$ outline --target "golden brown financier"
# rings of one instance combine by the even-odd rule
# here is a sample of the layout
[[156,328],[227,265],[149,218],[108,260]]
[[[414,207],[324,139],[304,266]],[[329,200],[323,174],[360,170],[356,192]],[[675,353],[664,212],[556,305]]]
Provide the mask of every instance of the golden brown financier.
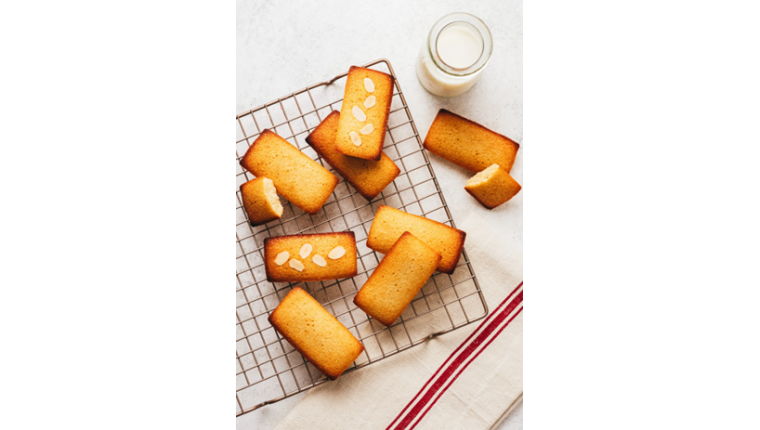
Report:
[[267,280],[271,282],[306,282],[355,277],[357,273],[357,257],[355,235],[351,230],[345,232],[293,235],[273,237],[264,240],[264,258]]
[[423,145],[425,149],[474,173],[480,172],[493,164],[498,164],[508,172],[510,172],[520,145],[507,137],[497,133],[479,124],[441,108],[428,131]]
[[339,152],[349,156],[370,160],[380,160],[385,137],[392,99],[394,83],[392,76],[382,72],[355,66],[351,66],[348,73],[336,137],[336,147]]
[[368,315],[376,319],[386,326],[391,326],[396,319],[400,316],[437,268],[442,257],[428,245],[408,232],[404,232],[384,257],[366,282],[354,298],[354,303]]
[[306,139],[307,143],[336,171],[341,175],[367,200],[371,201],[397,177],[400,171],[396,165],[385,153],[381,153],[381,157],[379,161],[368,160],[352,157],[343,154],[336,149],[335,143],[340,114],[338,111],[332,111],[312,132]]
[[478,173],[467,181],[465,186],[465,190],[481,203],[485,208],[492,209],[508,201],[518,193],[521,189],[521,185],[515,180],[502,168],[497,164],[493,164],[483,171]]
[[407,213],[385,205],[380,205],[371,226],[366,245],[377,252],[387,253],[406,230],[425,243],[442,256],[437,268],[441,272],[451,274],[455,270],[462,251],[466,233],[457,229],[427,218]]
[[281,204],[272,180],[264,177],[259,177],[241,185],[240,189],[245,210],[252,225],[260,225],[280,218],[284,209]]
[[279,194],[305,212],[314,215],[320,210],[339,182],[338,178],[280,136],[266,128],[250,146],[240,162],[241,166],[258,177],[266,177],[271,179]]
[[355,361],[364,349],[363,345],[355,338],[351,332],[304,290],[298,287],[294,287],[274,310],[268,319],[271,325],[299,352],[325,375],[330,379],[336,379]]

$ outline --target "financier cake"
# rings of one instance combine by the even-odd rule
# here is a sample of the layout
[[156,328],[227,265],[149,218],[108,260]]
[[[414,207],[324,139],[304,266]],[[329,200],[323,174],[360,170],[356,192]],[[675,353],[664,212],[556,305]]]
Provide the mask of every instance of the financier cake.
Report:
[[428,245],[408,232],[404,232],[391,248],[381,261],[372,274],[354,298],[354,303],[368,315],[376,319],[386,326],[390,326],[403,312],[434,272],[442,257]]
[[351,157],[343,154],[336,149],[335,144],[340,115],[339,111],[332,111],[312,132],[306,139],[307,143],[336,171],[346,179],[363,197],[369,201],[373,199],[389,184],[397,177],[400,171],[396,165],[386,154],[381,152],[380,159],[376,161]]
[[265,268],[268,282],[307,282],[354,277],[357,273],[357,257],[355,237],[354,231],[345,232],[281,236],[268,238],[264,242],[264,252]]
[[355,338],[351,332],[304,290],[298,287],[294,287],[279,304],[268,318],[271,325],[299,352],[325,375],[330,379],[336,379],[354,362],[364,349],[363,345]]
[[320,210],[339,182],[338,178],[277,134],[266,128],[251,145],[240,161],[240,165],[258,177],[264,176],[272,180],[278,193],[305,212],[314,215]]
[[384,142],[393,93],[394,82],[393,77],[385,73],[369,69],[351,66],[348,73],[336,137],[335,144],[338,151],[349,156],[376,161],[380,159]]
[[449,274],[453,273],[460,257],[465,239],[466,233],[462,231],[427,218],[407,213],[385,205],[380,205],[371,226],[366,245],[371,249],[381,253],[387,253],[404,232],[408,231],[416,237],[421,240],[442,256],[437,268],[438,271]]
[[506,171],[497,164],[493,164],[468,180],[465,186],[465,190],[487,208],[492,209],[506,202],[516,195],[521,189],[521,185],[510,176]]
[[263,177],[259,177],[241,185],[240,189],[244,207],[248,216],[249,221],[254,225],[260,225],[280,218],[283,212],[283,208],[277,195],[275,187],[271,179]]
[[507,137],[490,130],[474,122],[441,108],[428,132],[423,145],[425,149],[474,173],[480,172],[493,164],[498,164],[508,172],[510,172],[520,145]]

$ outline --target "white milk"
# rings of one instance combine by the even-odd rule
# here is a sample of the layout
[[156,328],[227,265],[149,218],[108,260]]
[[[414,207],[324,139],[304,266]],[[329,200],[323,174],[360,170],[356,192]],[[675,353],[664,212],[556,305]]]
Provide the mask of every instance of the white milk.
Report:
[[453,23],[445,28],[439,35],[437,41],[437,50],[442,61],[453,68],[464,69],[474,64],[481,56],[483,49],[483,41],[477,30],[470,25],[462,23]]

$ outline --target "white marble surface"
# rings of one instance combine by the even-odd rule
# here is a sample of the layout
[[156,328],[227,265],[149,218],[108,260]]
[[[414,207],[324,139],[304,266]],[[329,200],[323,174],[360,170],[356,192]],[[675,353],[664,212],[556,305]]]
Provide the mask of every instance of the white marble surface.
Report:
[[[368,2],[306,1],[272,2],[239,0],[237,4],[237,89],[236,112],[242,112],[296,90],[345,72],[350,65],[360,65],[384,57],[391,62],[419,131],[424,137],[438,109],[445,108],[482,124],[519,142],[521,147],[511,173],[523,186],[523,158],[526,148],[522,134],[522,0],[512,0],[485,2],[450,1],[416,2],[405,0],[388,0]],[[426,92],[416,79],[415,62],[418,52],[434,22],[446,14],[458,11],[468,12],[481,18],[490,28],[494,42],[492,59],[478,82],[468,93],[452,99],[439,98]],[[508,203],[490,211],[480,207],[462,187],[471,174],[453,164],[431,155],[431,161],[455,222],[460,225],[472,211],[478,211],[502,246],[522,251],[522,192]],[[270,423],[277,423],[300,399],[299,395],[238,418],[237,425],[240,430],[270,428]],[[522,404],[497,429],[522,429]]]

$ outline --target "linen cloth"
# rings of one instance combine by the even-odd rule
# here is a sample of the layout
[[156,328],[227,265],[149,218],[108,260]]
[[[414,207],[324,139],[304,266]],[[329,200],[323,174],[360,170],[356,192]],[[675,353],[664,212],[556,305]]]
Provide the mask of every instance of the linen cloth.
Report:
[[465,247],[467,251],[490,311],[486,318],[432,339],[410,349],[361,369],[345,374],[335,381],[315,387],[305,396],[277,426],[276,430],[305,429],[386,429],[394,422],[394,428],[410,428],[416,423],[416,429],[490,429],[504,419],[522,399],[523,385],[523,322],[522,303],[509,314],[510,322],[497,336],[491,335],[491,343],[481,351],[459,375],[445,392],[422,418],[418,415],[406,426],[397,427],[404,418],[398,415],[403,411],[413,409],[412,400],[465,340],[491,319],[496,312],[505,308],[504,299],[512,293],[511,299],[522,295],[522,287],[516,289],[522,282],[522,249],[499,248],[498,241],[476,209],[458,227],[467,232]]

